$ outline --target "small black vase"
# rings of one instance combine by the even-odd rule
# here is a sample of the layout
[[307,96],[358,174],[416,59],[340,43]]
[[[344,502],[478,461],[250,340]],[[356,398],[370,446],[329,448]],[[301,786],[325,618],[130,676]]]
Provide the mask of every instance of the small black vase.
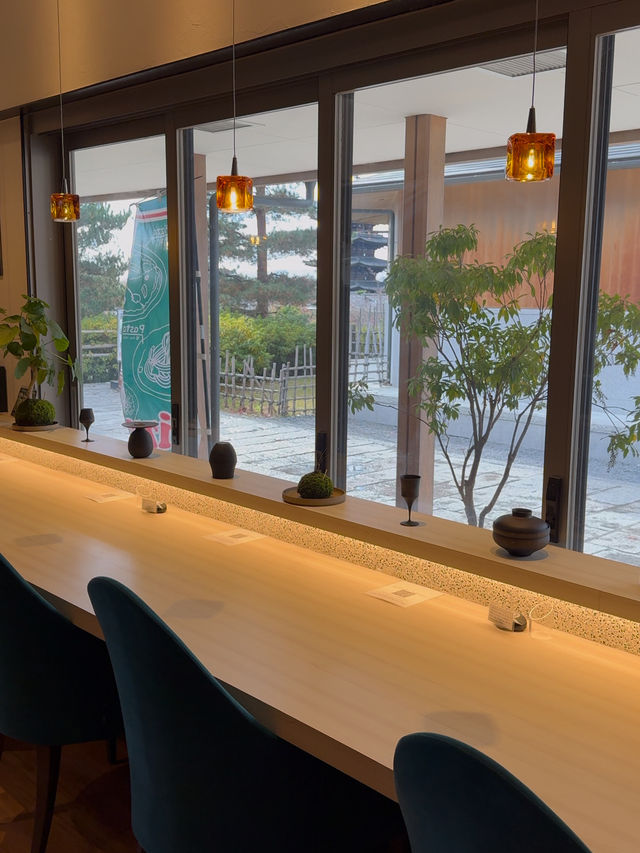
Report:
[[131,433],[128,442],[128,448],[130,455],[134,458],[145,458],[151,455],[153,448],[153,439],[145,427],[135,427]]
[[219,441],[214,444],[209,455],[209,460],[212,472],[212,477],[216,479],[230,479],[234,477],[235,466],[237,461],[237,455],[231,443],[224,441]]

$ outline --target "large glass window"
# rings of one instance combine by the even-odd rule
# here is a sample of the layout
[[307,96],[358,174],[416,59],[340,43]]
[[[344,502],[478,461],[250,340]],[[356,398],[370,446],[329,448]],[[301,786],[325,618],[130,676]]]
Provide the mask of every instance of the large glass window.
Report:
[[232,214],[217,211],[215,193],[217,175],[229,173],[233,150],[233,133],[230,121],[212,122],[182,131],[184,216],[182,225],[183,291],[185,326],[183,366],[187,405],[187,452],[206,458],[215,440],[230,440],[237,452],[239,468],[295,480],[313,468],[315,443],[317,159],[317,106],[307,105],[284,110],[245,116],[237,122],[236,137],[240,172],[254,179],[254,208],[250,213]]
[[[345,96],[343,106],[353,103],[350,162],[353,169],[348,226],[342,228],[343,254],[350,259],[350,278],[340,283],[348,295],[344,321],[349,329],[343,355],[348,412],[346,482],[349,493],[394,505],[398,500],[398,477],[404,473],[421,474],[420,510],[482,527],[514,506],[528,505],[538,514],[541,506],[546,401],[560,156],[552,180],[538,184],[511,183],[504,180],[506,139],[514,132],[523,131],[531,95],[532,56],[523,56],[489,64],[360,90]],[[539,55],[536,95],[538,129],[562,135],[565,51],[561,49]]]
[[640,48],[640,29],[633,29],[602,39],[601,75],[605,115],[610,109],[610,120],[603,125],[601,197],[594,202],[596,210],[600,207],[602,229],[599,267],[593,284],[591,342],[593,349],[590,361],[591,397],[590,429],[582,436],[586,454],[586,495],[583,535],[585,552],[640,565],[640,500],[637,492],[640,479],[640,370],[640,179],[640,85],[637,59]]
[[168,260],[165,146],[161,136],[75,150],[73,157],[75,186],[81,198],[81,214],[76,233],[76,281],[80,333],[81,403],[94,410],[96,433],[126,439],[129,433],[123,423],[137,421],[155,422],[156,426],[150,428],[156,449],[171,449],[171,393]]

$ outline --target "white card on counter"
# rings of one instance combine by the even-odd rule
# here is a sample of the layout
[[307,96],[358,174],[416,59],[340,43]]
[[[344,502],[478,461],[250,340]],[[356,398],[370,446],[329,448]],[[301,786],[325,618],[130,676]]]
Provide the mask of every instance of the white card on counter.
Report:
[[204,538],[222,543],[226,545],[237,545],[256,540],[264,537],[264,535],[256,532],[238,528],[216,534],[208,534]]
[[108,492],[95,495],[86,495],[88,499],[98,503],[102,503],[114,501],[132,497],[132,493],[122,492]]
[[408,607],[436,597],[442,595],[441,592],[416,584],[404,581],[400,581],[389,585],[372,590],[367,593],[369,595],[402,607]]

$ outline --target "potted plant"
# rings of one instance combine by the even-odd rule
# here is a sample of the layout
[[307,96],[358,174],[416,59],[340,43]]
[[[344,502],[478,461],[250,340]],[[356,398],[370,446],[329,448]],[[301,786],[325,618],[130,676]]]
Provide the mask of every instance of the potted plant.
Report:
[[16,425],[22,427],[46,426],[55,423],[55,409],[49,401],[33,398],[36,385],[39,391],[43,382],[52,385],[59,395],[64,388],[66,368],[70,369],[72,378],[75,378],[75,364],[68,352],[69,341],[57,323],[47,315],[49,305],[40,298],[23,295],[24,302],[18,314],[8,315],[5,309],[0,308],[0,346],[4,356],[11,355],[18,359],[14,375],[18,379],[28,375],[28,385],[22,390],[14,412]]

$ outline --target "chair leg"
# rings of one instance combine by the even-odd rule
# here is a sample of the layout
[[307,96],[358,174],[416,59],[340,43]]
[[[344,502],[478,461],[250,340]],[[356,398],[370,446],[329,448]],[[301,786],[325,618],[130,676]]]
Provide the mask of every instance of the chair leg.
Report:
[[37,746],[37,790],[34,829],[31,849],[31,853],[45,853],[54,809],[60,764],[61,746]]

